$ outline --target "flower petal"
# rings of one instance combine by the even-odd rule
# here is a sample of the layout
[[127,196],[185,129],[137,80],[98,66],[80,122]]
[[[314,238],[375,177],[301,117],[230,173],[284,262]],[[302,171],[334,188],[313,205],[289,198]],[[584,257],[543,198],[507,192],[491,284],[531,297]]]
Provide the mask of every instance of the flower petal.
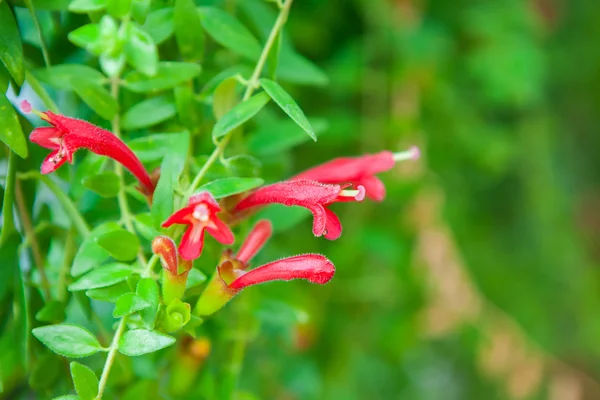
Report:
[[364,177],[359,181],[360,185],[364,186],[366,192],[366,196],[370,198],[375,201],[379,202],[384,200],[386,193],[385,185],[383,183],[378,177],[374,176],[367,176],[369,177]]
[[202,251],[204,238],[204,226],[199,224],[194,224],[187,229],[182,238],[179,247],[179,251],[182,258],[186,260],[193,260],[199,257]]
[[234,243],[235,238],[229,227],[213,214],[211,221],[214,225],[214,227],[209,225],[206,226],[206,229],[210,235],[214,237],[218,241],[223,244],[230,245]]
[[60,148],[60,138],[61,134],[57,128],[53,127],[38,127],[30,134],[29,139],[32,142],[37,144],[42,147],[50,149],[57,150]]
[[43,160],[41,167],[41,174],[47,174],[52,172],[57,169],[67,161],[67,157],[58,157],[58,150],[54,150]]
[[194,206],[187,206],[172,214],[161,226],[167,228],[174,224],[192,224],[192,214],[194,210]]
[[313,180],[325,183],[337,183],[358,181],[363,177],[372,175],[389,170],[393,167],[395,163],[393,153],[387,151],[383,151],[375,154],[369,154],[357,157],[347,157],[337,158],[307,170],[295,176],[292,180],[304,179]]
[[325,209],[322,205],[318,204],[307,208],[313,213],[313,234],[317,237],[324,235],[326,230],[327,215]]
[[334,240],[338,239],[341,235],[342,231],[342,226],[340,221],[336,214],[332,211],[326,208],[325,207],[326,219],[326,229],[325,238],[329,240]]
[[161,265],[162,263],[163,268],[171,272],[171,274],[176,275],[178,274],[178,257],[177,252],[174,241],[170,238],[166,236],[158,236],[153,239],[152,244],[152,252],[160,257]]
[[203,203],[210,207],[214,212],[220,211],[221,209],[219,205],[214,198],[210,192],[206,191],[201,192],[196,194],[190,197],[188,201],[188,205],[195,205]]
[[272,235],[272,223],[268,220],[260,220],[253,228],[245,239],[238,252],[236,258],[244,264],[247,264],[258,252]]
[[305,254],[287,258],[269,263],[250,271],[233,281],[228,287],[239,290],[252,285],[275,280],[280,280],[305,279],[313,283],[322,284],[327,283],[333,276],[335,272],[335,268],[332,262],[322,255],[314,254]]

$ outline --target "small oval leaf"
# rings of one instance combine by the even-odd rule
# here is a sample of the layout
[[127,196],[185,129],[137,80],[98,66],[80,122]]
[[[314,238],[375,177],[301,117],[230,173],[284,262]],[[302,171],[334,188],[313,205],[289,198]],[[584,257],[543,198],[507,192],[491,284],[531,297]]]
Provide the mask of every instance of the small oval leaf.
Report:
[[96,84],[92,81],[78,78],[73,78],[71,81],[71,85],[73,89],[82,100],[95,112],[106,120],[110,120],[114,117],[118,110],[118,103],[108,91],[108,90],[101,86]]
[[184,60],[201,60],[204,50],[204,36],[203,31],[199,28],[201,25],[201,21],[193,0],[175,0],[174,9],[175,38],[181,54]]
[[87,236],[81,244],[74,258],[71,270],[71,275],[75,277],[81,275],[100,264],[109,257],[109,253],[97,244],[95,239],[105,233],[120,228],[116,222],[107,222],[93,229],[91,233]]
[[85,357],[94,354],[102,349],[101,345],[93,334],[81,327],[70,324],[59,324],[39,327],[32,330],[32,334],[46,346],[55,352],[63,356],[73,358]]
[[136,235],[124,229],[119,229],[108,232],[97,237],[96,241],[99,246],[103,248],[114,258],[120,261],[129,261],[135,259],[140,247],[140,242]]
[[28,154],[27,144],[20,125],[16,111],[5,95],[0,93],[0,121],[2,121],[0,128],[0,140],[4,143],[14,152],[22,158],[26,158]]
[[163,96],[148,99],[136,104],[124,113],[122,121],[122,128],[126,130],[131,130],[144,128],[152,126],[172,118],[176,113],[176,106],[170,97]]
[[117,301],[113,313],[113,317],[118,318],[128,315],[147,308],[151,307],[151,304],[139,296],[131,292],[122,295]]
[[251,178],[229,177],[211,181],[199,188],[199,191],[209,191],[217,199],[245,192],[260,186],[264,183],[264,180],[260,178]]
[[175,338],[156,331],[152,331],[143,329],[136,329],[125,332],[119,343],[119,351],[123,354],[129,356],[137,356],[154,352],[170,346],[175,343]]
[[191,63],[179,62],[159,62],[156,74],[150,77],[136,71],[130,73],[125,77],[124,82],[126,88],[134,92],[145,93],[150,93],[157,92],[175,87],[194,78],[200,74],[202,69],[199,65]]
[[224,115],[222,117],[215,125],[212,132],[213,139],[219,138],[225,135],[234,129],[240,126],[259,112],[268,102],[270,98],[266,93],[262,92],[254,96],[247,100],[240,103],[234,107]]
[[87,188],[91,190],[96,193],[102,197],[109,198],[115,197],[119,193],[120,187],[120,180],[119,176],[115,173],[111,171],[105,171],[99,174],[85,177],[82,181],[82,184]]
[[69,286],[69,291],[77,291],[105,287],[110,286],[123,281],[133,272],[129,265],[114,263],[93,270]]
[[98,394],[98,386],[99,382],[97,376],[91,369],[84,365],[76,362],[71,362],[70,366],[70,370],[76,392],[81,400],[94,400]]
[[152,76],[156,74],[159,60],[157,49],[155,44],[151,36],[143,30],[134,25],[133,24],[128,32],[128,39],[126,42],[125,52],[128,63],[137,70],[149,76]]

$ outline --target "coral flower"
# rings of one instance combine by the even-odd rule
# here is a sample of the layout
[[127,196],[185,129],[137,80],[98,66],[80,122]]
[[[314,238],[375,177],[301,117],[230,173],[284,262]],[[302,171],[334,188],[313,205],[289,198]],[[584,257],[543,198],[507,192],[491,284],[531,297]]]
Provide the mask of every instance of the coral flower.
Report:
[[249,234],[238,252],[236,257],[232,257],[230,251],[225,253],[216,271],[197,304],[195,310],[196,314],[201,316],[210,315],[222,307],[241,290],[249,286],[277,280],[305,279],[312,283],[325,284],[333,277],[335,270],[333,263],[324,256],[317,254],[304,254],[286,258],[268,263],[249,271],[245,271],[251,258],[261,249],[271,235],[272,227],[270,221],[264,220],[257,223]]
[[204,234],[205,229],[218,241],[223,244],[229,245],[233,244],[234,240],[233,234],[227,225],[218,218],[216,214],[221,211],[220,207],[211,194],[205,191],[190,197],[188,205],[171,215],[162,225],[164,227],[169,227],[174,224],[185,224],[189,226],[182,238],[179,246],[179,250],[181,257],[187,260],[192,260],[199,257],[203,248]]
[[393,153],[389,151],[384,151],[374,154],[365,155],[358,157],[349,157],[337,158],[307,170],[291,178],[291,180],[312,180],[324,183],[335,184],[350,183],[356,186],[360,185],[364,187],[366,192],[366,196],[377,201],[382,201],[385,197],[385,187],[383,183],[379,178],[374,175],[390,170],[398,161],[410,159],[414,160],[419,158],[420,152],[417,147],[412,147],[408,151],[397,153]]
[[[119,162],[133,174],[142,185],[146,194],[152,194],[155,186],[141,162],[129,148],[126,144],[110,132],[85,121],[56,114],[50,111],[37,113],[44,120],[53,126],[36,128],[30,135],[29,139],[40,146],[53,150],[46,158],[41,165],[41,173],[46,174],[54,171],[66,162],[72,163],[73,154],[81,148],[85,148],[99,155],[107,156]],[[32,110],[28,102],[23,102],[22,107],[24,111]]]
[[357,190],[343,190],[351,184],[343,185],[323,184],[318,182],[306,180],[295,180],[277,183],[259,188],[238,203],[234,208],[234,212],[241,212],[248,209],[273,203],[278,203],[288,206],[301,206],[310,210],[313,215],[313,235],[322,236],[330,240],[335,240],[341,235],[342,227],[337,215],[325,207],[335,202],[358,201],[364,200],[365,188],[359,185]]

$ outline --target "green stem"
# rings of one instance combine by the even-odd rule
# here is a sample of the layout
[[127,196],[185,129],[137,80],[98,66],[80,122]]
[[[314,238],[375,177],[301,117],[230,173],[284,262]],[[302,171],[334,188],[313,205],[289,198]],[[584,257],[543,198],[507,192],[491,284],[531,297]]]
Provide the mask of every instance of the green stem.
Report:
[[69,216],[75,227],[81,236],[85,237],[89,235],[90,231],[85,221],[79,212],[77,208],[70,199],[58,186],[55,182],[51,180],[48,176],[44,175],[37,171],[30,171],[30,172],[18,174],[18,178],[22,180],[31,179],[37,179],[43,182],[53,193],[61,204],[67,215]]
[[46,67],[50,67],[51,65],[49,54],[46,43],[43,37],[43,33],[38,18],[36,14],[35,9],[31,1],[32,0],[25,0],[26,7],[28,8],[37,31],[40,42],[43,57]]
[[[254,91],[259,85],[259,80],[270,52],[274,44],[279,33],[285,24],[293,0],[285,0],[281,6],[279,14],[275,23],[268,37],[264,47],[254,70],[250,78],[247,83],[246,89],[242,98],[242,101],[248,100],[252,95]],[[194,179],[188,190],[189,197],[198,186],[205,175],[212,165],[220,156],[231,139],[233,130],[223,137],[223,138],[216,147]]]
[[119,343],[121,337],[124,332],[126,325],[126,315],[120,321],[110,346],[108,354],[101,376],[99,383],[98,390],[98,395],[96,398],[96,400],[102,399],[104,392],[113,363],[118,349]]

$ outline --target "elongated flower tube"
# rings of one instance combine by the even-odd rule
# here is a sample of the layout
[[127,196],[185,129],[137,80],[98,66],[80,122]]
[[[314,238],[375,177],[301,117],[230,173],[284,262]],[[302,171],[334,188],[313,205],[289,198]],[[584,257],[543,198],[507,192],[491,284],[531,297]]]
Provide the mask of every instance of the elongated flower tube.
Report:
[[374,175],[390,170],[394,166],[396,162],[410,159],[415,160],[420,157],[420,152],[418,148],[413,146],[408,151],[397,153],[393,153],[389,151],[384,151],[374,154],[369,154],[357,157],[347,157],[337,158],[307,170],[291,178],[291,180],[314,180],[322,183],[337,184],[350,183],[357,187],[360,185],[364,187],[366,192],[366,196],[377,201],[382,201],[385,197],[385,187],[382,181]]
[[183,296],[185,291],[188,274],[192,267],[191,261],[182,258],[178,256],[178,252],[175,244],[173,240],[166,236],[156,236],[152,242],[152,252],[159,256],[163,269],[163,278],[162,282],[163,302],[168,306],[176,300],[180,300]]
[[249,233],[239,249],[235,258],[241,262],[244,266],[243,269],[245,269],[250,261],[260,250],[272,235],[272,223],[268,220],[260,220]]
[[[142,186],[145,194],[152,195],[155,186],[146,170],[140,161],[127,145],[112,133],[85,121],[56,114],[51,111],[37,113],[41,118],[52,125],[51,127],[43,127],[37,128],[30,134],[29,139],[40,146],[53,150],[41,164],[41,173],[46,174],[53,172],[66,162],[72,163],[73,154],[81,148],[85,148],[99,155],[107,156],[120,163],[136,177]],[[32,108],[25,101],[21,107],[26,111]]]
[[296,180],[277,183],[259,188],[238,203],[233,211],[238,213],[252,208],[274,203],[278,203],[288,206],[301,206],[310,210],[313,215],[313,234],[318,237],[323,235],[330,240],[335,240],[341,235],[342,226],[336,214],[329,210],[326,206],[335,202],[362,201],[365,195],[364,187],[358,186],[358,190],[343,190],[351,184],[342,185],[324,184],[318,182],[306,180]]
[[304,279],[317,284],[325,284],[333,277],[335,270],[333,263],[324,256],[316,254],[303,254],[278,260],[261,266],[247,272],[235,267],[233,261],[227,260],[219,265],[209,284],[200,298],[195,308],[196,316],[206,316],[212,314],[221,308],[241,290],[252,285],[278,280],[288,281],[294,279]]
[[169,217],[162,225],[164,227],[169,227],[174,224],[185,224],[189,226],[182,238],[179,246],[179,250],[181,257],[187,260],[192,260],[198,258],[202,251],[204,239],[204,230],[208,231],[216,240],[223,244],[230,245],[234,243],[234,236],[228,226],[217,217],[217,213],[221,211],[221,208],[210,193],[205,191],[190,197],[187,206],[179,210]]

